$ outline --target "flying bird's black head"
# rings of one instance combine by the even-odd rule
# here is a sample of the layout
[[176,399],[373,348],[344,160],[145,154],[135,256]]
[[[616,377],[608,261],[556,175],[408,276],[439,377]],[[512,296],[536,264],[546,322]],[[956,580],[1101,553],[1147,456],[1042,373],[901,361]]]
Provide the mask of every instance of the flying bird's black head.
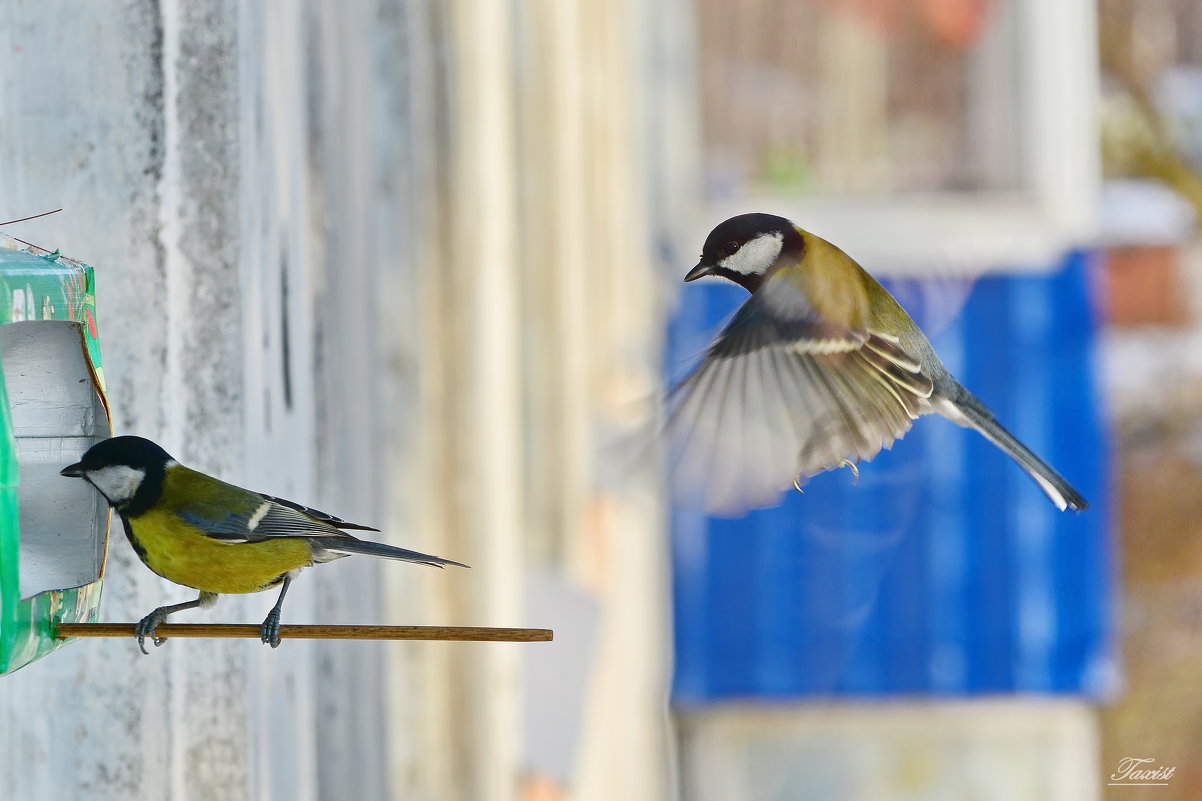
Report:
[[127,515],[137,514],[149,507],[160,494],[167,466],[174,461],[160,446],[144,438],[133,436],[119,436],[99,442],[87,451],[80,461],[65,468],[59,473],[64,476],[84,478],[96,488],[114,508]]
[[725,278],[753,292],[758,288],[766,273],[785,255],[796,260],[800,259],[804,243],[801,234],[789,220],[779,216],[762,213],[751,213],[730,218],[714,228],[706,239],[700,261],[684,278],[685,282],[709,275]]

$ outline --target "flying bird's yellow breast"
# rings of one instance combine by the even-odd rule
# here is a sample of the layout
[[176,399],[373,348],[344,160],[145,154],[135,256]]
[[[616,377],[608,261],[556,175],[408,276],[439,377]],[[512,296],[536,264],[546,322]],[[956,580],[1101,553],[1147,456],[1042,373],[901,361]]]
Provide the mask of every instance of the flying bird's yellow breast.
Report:
[[820,237],[798,229],[802,234],[805,243],[799,277],[800,287],[810,303],[823,319],[851,330],[864,330],[869,326],[871,306],[868,290],[864,281],[865,274],[862,268],[843,251]]

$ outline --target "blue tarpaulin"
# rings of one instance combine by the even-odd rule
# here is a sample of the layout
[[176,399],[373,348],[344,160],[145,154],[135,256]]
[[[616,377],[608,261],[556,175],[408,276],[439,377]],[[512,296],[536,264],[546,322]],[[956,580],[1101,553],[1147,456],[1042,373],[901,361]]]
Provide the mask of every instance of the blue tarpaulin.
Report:
[[[993,410],[1002,423],[1070,480],[1092,505],[1083,513],[1059,512],[1017,465],[978,434],[935,416],[924,417],[890,450],[860,465],[860,480],[845,469],[819,475],[778,507],[733,520],[711,519],[686,509],[674,510],[672,537],[675,637],[674,700],[687,705],[738,699],[791,700],[817,696],[931,695],[954,696],[1026,692],[1105,696],[1116,683],[1111,641],[1111,526],[1106,434],[1092,362],[1097,326],[1088,279],[1090,256],[1073,253],[1051,273],[989,276],[957,287],[954,281],[893,281],[888,286],[927,331],[949,369]],[[670,332],[669,373],[677,378],[747,295],[739,288],[709,282],[687,287]],[[939,318],[946,309],[959,310],[950,320]]]

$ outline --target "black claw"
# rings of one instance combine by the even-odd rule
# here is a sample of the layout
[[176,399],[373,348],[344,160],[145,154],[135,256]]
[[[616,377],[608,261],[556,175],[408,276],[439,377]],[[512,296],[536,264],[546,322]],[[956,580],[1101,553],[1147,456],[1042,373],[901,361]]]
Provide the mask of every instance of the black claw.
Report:
[[144,644],[146,638],[150,637],[154,645],[158,648],[166,639],[155,636],[155,631],[167,614],[164,609],[160,607],[141,619],[135,628],[135,632],[139,648],[144,655],[149,655]]
[[196,600],[169,606],[159,607],[143,618],[135,627],[135,633],[139,647],[143,654],[149,655],[143,643],[147,637],[151,638],[155,646],[159,647],[166,641],[165,637],[156,636],[157,626],[173,613],[198,607],[208,594],[203,592]]
[[273,648],[278,648],[281,642],[280,635],[280,625],[281,611],[277,608],[273,608],[261,626],[261,641],[265,644],[269,645]]

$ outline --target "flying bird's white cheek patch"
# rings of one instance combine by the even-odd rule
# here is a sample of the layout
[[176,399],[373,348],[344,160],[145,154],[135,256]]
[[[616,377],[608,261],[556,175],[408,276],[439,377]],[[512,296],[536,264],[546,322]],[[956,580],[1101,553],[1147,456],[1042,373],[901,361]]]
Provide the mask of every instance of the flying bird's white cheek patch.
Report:
[[86,477],[110,502],[119,503],[130,500],[137,491],[145,477],[146,473],[142,470],[123,465],[112,465],[101,469],[88,472]]
[[745,275],[762,275],[773,265],[779,256],[783,247],[783,236],[778,232],[761,235],[743,245],[736,253],[724,259],[719,263],[720,267]]

